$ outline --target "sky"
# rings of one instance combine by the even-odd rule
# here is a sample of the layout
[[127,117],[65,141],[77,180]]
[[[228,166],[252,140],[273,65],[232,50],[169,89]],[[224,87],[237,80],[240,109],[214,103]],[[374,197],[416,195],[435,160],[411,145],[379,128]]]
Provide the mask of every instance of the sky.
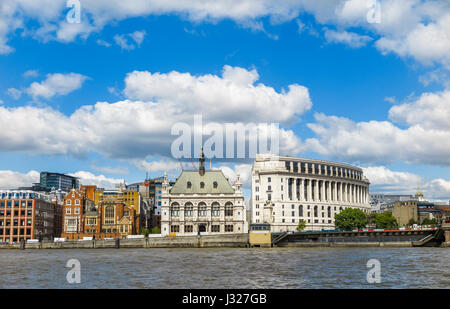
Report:
[[[110,187],[120,182],[130,183],[144,180],[147,171],[152,178],[166,173],[175,180],[182,168],[193,168],[190,160],[179,161],[171,152],[171,146],[176,137],[171,130],[176,123],[193,124],[194,115],[201,115],[204,123],[242,123],[279,124],[280,154],[349,163],[361,167],[371,183],[370,190],[378,193],[415,194],[418,184],[427,199],[450,200],[450,5],[448,1],[390,0],[339,0],[333,1],[297,0],[276,1],[272,0],[187,1],[133,0],[0,0],[0,172],[0,189],[15,188],[37,182],[40,170],[66,173],[80,177],[82,183]],[[226,160],[211,158],[213,168],[221,168],[232,183],[238,173],[244,184],[244,194],[249,197],[252,160]]]

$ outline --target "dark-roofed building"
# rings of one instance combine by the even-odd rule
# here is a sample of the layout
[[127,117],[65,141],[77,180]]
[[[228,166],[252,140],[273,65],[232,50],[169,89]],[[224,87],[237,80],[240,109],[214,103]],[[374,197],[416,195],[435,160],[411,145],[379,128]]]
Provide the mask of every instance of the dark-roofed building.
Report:
[[248,229],[246,221],[246,211],[242,189],[242,184],[238,178],[232,187],[221,170],[210,170],[206,171],[204,165],[204,156],[202,152],[199,170],[183,171],[171,189],[169,189],[169,182],[165,173],[162,188],[161,231],[162,235],[194,235],[200,233],[247,233]]

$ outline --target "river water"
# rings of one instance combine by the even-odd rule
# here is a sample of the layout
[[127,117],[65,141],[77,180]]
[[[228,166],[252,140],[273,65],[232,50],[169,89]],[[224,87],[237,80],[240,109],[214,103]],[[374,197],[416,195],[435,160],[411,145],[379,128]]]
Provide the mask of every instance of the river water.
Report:
[[[0,288],[240,288],[450,288],[450,248],[306,248],[226,249],[117,249],[51,250],[0,250],[2,265],[0,273]],[[68,284],[66,277],[69,270],[65,265],[69,259],[77,259],[80,263],[81,284]],[[367,283],[368,268],[366,263],[371,259],[377,259],[380,263],[380,275],[381,283]]]

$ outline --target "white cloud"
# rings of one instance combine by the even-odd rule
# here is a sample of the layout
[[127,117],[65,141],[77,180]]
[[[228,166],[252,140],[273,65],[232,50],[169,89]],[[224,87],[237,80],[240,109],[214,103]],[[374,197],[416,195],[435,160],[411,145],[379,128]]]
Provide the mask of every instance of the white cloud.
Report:
[[127,34],[115,35],[114,38],[115,43],[121,47],[123,49],[128,50],[132,50],[141,45],[146,35],[146,31],[142,30],[144,31],[136,31],[132,33]]
[[331,30],[327,29],[325,32],[325,36],[326,40],[330,43],[342,43],[347,45],[353,48],[359,48],[365,46],[368,42],[372,40],[372,38],[368,36],[364,35],[360,35],[356,33],[344,31],[339,31]]
[[79,171],[74,173],[68,174],[75,177],[78,177],[80,180],[80,184],[85,185],[95,185],[98,187],[107,188],[105,189],[115,188],[116,185],[124,182],[124,179],[117,179],[105,177],[104,175],[94,175],[93,173],[86,171]]
[[22,94],[22,91],[19,90],[14,88],[10,88],[7,90],[7,94],[15,100],[21,99],[20,98]]
[[[317,137],[307,139],[303,145],[303,150],[316,152],[328,156],[351,162],[358,161],[366,163],[387,164],[398,160],[409,163],[432,164],[450,166],[450,126],[448,121],[450,114],[450,90],[436,93],[425,93],[415,101],[393,106],[389,112],[389,118],[394,122],[386,121],[355,122],[350,119],[320,114],[315,115],[316,122],[307,125],[315,133]],[[406,129],[396,126],[393,122],[407,125]]]
[[[339,29],[339,41],[362,44],[361,38],[346,34],[351,29],[359,28],[373,37],[377,37],[376,47],[384,54],[394,53],[403,57],[411,57],[425,64],[438,63],[450,68],[450,5],[449,1],[395,0],[377,0],[381,10],[381,23],[368,23],[367,17],[370,9],[367,0],[339,0],[333,1],[299,0],[280,1],[270,0],[245,0],[211,1],[195,0],[189,1],[161,0],[100,0],[92,1],[82,0],[82,22],[78,24],[70,24],[65,21],[62,13],[65,9],[65,0],[3,0],[0,4],[0,54],[7,54],[13,52],[14,48],[8,45],[8,40],[14,35],[17,29],[24,29],[23,34],[45,41],[56,40],[63,42],[73,41],[78,37],[85,39],[93,32],[100,32],[106,24],[130,18],[157,15],[174,14],[195,22],[215,22],[225,19],[230,19],[243,26],[255,30],[264,31],[263,18],[269,17],[271,24],[277,24],[292,21],[305,12],[313,15],[318,23],[325,26],[334,26]],[[131,47],[119,35],[118,42],[127,48]],[[30,20],[34,21],[31,27]],[[136,40],[140,40],[139,35]]]
[[171,72],[166,74],[135,71],[127,75],[125,82],[126,86],[124,92],[129,98],[141,100],[150,100],[155,99],[177,113],[182,114],[195,114],[200,111],[210,120],[226,120],[252,122],[275,122],[286,123],[293,122],[300,115],[311,108],[312,104],[309,95],[308,89],[297,84],[289,85],[288,90],[283,90],[280,94],[272,88],[261,84],[255,84],[259,77],[256,70],[249,71],[245,69],[226,65],[223,70],[222,77],[215,75],[209,75],[193,76],[188,73]]
[[53,74],[48,74],[46,79],[40,83],[34,81],[25,91],[35,99],[41,97],[48,99],[55,96],[66,95],[75,90],[79,89],[87,78],[86,76],[80,74],[74,73],[64,74],[58,73]]
[[29,70],[23,73],[23,77],[28,78],[38,77],[39,76],[39,72],[36,70]]
[[228,179],[230,183],[231,184],[232,184],[236,181],[237,177],[237,175],[239,175],[241,183],[243,184],[243,187],[247,188],[251,188],[251,171],[252,165],[250,164],[236,164],[232,165],[222,165],[218,167],[213,167],[213,170],[221,170]]
[[32,170],[27,173],[22,173],[14,171],[8,170],[0,170],[0,189],[15,189],[26,186],[29,187],[33,183],[39,182],[40,173],[36,171]]
[[[5,142],[0,145],[0,151],[83,156],[92,151],[100,153],[111,158],[131,160],[144,160],[154,156],[171,157],[171,143],[176,137],[171,134],[172,125],[179,122],[193,124],[193,114],[202,114],[204,126],[212,121],[222,123],[238,123],[243,120],[259,123],[275,121],[289,121],[309,108],[311,104],[307,88],[291,84],[289,92],[278,93],[272,88],[261,84],[255,85],[247,84],[256,78],[258,72],[228,67],[226,77],[210,75],[195,77],[187,73],[172,72],[167,74],[144,72],[132,73],[126,77],[126,94],[144,99],[134,101],[126,100],[113,103],[103,102],[84,106],[67,116],[51,108],[43,108],[30,106],[11,108],[0,107],[0,139]],[[297,152],[300,142],[291,130],[279,129],[280,137],[280,148],[283,153]],[[235,108],[234,112],[219,112],[224,108],[216,105],[229,103],[231,107]],[[262,112],[254,112],[261,108]]]
[[442,199],[450,200],[450,181],[439,178],[428,181],[424,180],[421,176],[407,172],[393,171],[383,166],[376,166],[372,167],[363,168],[365,176],[371,181],[370,187],[370,191],[373,192],[389,194],[405,194],[414,195],[419,185],[426,199]]
[[111,47],[112,45],[112,44],[104,40],[99,39],[96,41],[98,45],[106,47]]

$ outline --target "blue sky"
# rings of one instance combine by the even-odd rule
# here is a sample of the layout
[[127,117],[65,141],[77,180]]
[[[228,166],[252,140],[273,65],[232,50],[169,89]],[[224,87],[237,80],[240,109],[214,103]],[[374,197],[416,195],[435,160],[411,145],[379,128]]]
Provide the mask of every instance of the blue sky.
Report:
[[[419,183],[430,199],[450,199],[450,127],[444,118],[450,115],[450,96],[448,73],[450,66],[450,9],[447,1],[374,1],[379,4],[380,23],[369,23],[367,17],[370,7],[367,0],[330,1],[322,5],[306,0],[280,4],[267,0],[257,3],[245,0],[248,6],[241,8],[238,2],[208,7],[197,1],[182,5],[175,1],[129,1],[120,8],[116,1],[81,2],[81,24],[69,24],[66,20],[67,9],[64,1],[5,1],[0,4],[0,125],[3,144],[0,148],[0,188],[10,188],[35,180],[38,171],[47,170],[74,174],[82,178],[82,182],[110,186],[124,178],[128,183],[142,180],[147,169],[153,177],[167,171],[172,178],[180,172],[179,162],[171,157],[167,147],[170,143],[170,126],[177,121],[187,120],[196,113],[203,114],[205,121],[238,122],[246,112],[250,122],[279,123],[282,131],[293,135],[281,140],[282,154],[347,162],[363,167],[372,184],[371,191],[413,193]],[[249,184],[251,161],[243,162],[214,162],[214,167],[223,167],[227,177],[234,178],[237,172]],[[252,113],[265,104],[270,115]],[[292,84],[308,92],[288,92]],[[227,111],[222,114],[214,112],[216,105]],[[176,74],[187,74],[181,82]],[[237,78],[243,78],[250,83],[239,83]],[[211,90],[210,94],[203,92],[203,86]],[[235,92],[228,91],[230,82]]]

